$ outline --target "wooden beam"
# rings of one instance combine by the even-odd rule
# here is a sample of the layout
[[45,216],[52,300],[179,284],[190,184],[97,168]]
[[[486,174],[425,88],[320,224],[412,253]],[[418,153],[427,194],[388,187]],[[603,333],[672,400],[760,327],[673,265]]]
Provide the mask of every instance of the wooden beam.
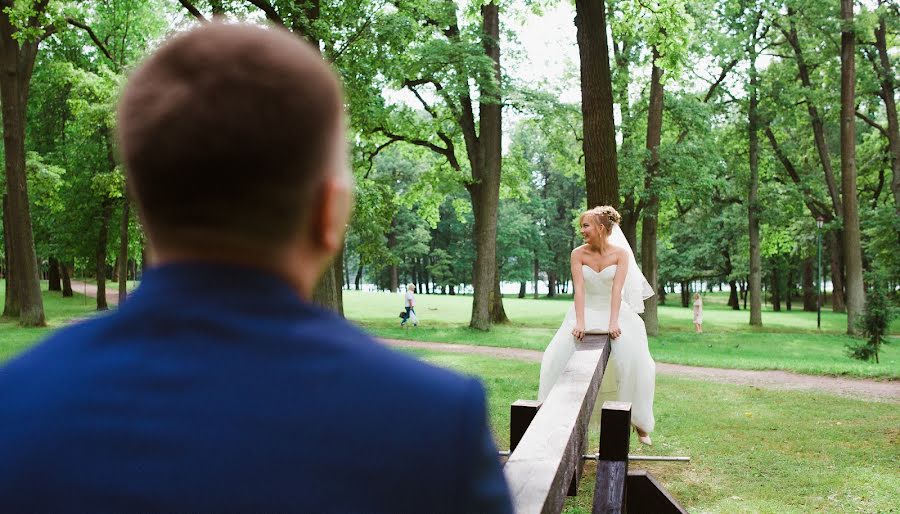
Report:
[[556,513],[561,511],[571,481],[581,463],[588,425],[608,360],[610,349],[607,335],[589,334],[579,344],[564,370],[505,465],[504,470],[513,498],[515,512],[522,514],[549,512]]
[[629,509],[634,512],[651,512],[661,514],[686,514],[685,510],[671,494],[646,470],[633,470],[627,472],[627,504]]
[[631,402],[611,402],[604,402],[602,409],[600,439],[600,447],[593,507],[592,512],[596,514],[618,514],[626,511],[626,484],[631,422]]

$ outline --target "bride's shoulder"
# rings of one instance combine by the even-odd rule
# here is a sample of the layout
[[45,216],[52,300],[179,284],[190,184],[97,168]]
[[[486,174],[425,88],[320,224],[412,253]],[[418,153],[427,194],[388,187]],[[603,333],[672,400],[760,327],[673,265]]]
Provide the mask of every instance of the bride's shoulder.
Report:
[[617,258],[625,258],[628,256],[628,252],[625,248],[614,245],[609,245],[611,250],[613,254],[615,254]]
[[589,249],[589,245],[585,244],[582,245],[577,247],[572,250],[571,255],[574,257],[580,257],[584,255],[587,251]]

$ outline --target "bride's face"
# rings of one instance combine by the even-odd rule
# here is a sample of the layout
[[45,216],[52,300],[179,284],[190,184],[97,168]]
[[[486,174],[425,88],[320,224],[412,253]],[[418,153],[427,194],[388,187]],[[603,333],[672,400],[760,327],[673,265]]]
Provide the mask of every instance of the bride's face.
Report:
[[605,236],[604,231],[602,226],[594,224],[586,218],[581,221],[581,233],[584,240],[587,244],[597,243]]

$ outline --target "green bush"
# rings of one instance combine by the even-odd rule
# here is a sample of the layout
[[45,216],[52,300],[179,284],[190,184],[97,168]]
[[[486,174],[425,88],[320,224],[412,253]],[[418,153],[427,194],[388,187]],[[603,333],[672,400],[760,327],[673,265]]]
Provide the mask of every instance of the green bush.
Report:
[[877,278],[870,282],[874,285],[869,291],[865,309],[857,324],[861,331],[867,339],[863,342],[848,343],[847,348],[850,356],[856,359],[868,361],[874,358],[875,362],[879,362],[878,354],[880,345],[886,341],[884,337],[895,313],[884,287],[879,286],[885,282]]

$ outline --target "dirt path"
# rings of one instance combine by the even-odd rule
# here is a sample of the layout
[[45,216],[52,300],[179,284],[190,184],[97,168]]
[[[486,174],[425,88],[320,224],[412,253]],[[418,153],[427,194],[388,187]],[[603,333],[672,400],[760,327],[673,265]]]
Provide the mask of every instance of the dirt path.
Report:
[[[746,385],[768,389],[821,392],[859,399],[896,403],[900,403],[900,381],[881,381],[835,377],[806,375],[783,371],[767,371],[726,369],[690,366],[657,362],[657,374],[689,378],[729,384]],[[531,362],[541,362],[542,352],[524,349],[471,346],[466,345],[398,340],[382,340],[387,344],[394,347],[419,348],[443,352],[473,354]]]
[[[900,381],[881,381],[835,377],[806,375],[783,371],[767,371],[725,369],[690,366],[657,362],[657,370],[658,374],[704,380],[720,383],[744,385],[769,389],[823,392],[858,399],[896,403],[900,403]],[[476,346],[455,344],[383,339],[390,346],[410,348],[419,348],[442,352],[471,354],[539,363],[543,352],[524,349]],[[97,290],[96,285],[72,280],[72,290],[96,298]],[[111,305],[118,305],[118,290],[107,289],[107,302]]]
[[[91,298],[96,298],[97,294],[97,286],[94,284],[89,284],[81,281],[71,280],[71,286],[74,292],[82,294]],[[119,298],[118,297],[118,284],[116,284],[115,289],[108,287],[106,289],[106,300],[109,305],[118,305]]]

